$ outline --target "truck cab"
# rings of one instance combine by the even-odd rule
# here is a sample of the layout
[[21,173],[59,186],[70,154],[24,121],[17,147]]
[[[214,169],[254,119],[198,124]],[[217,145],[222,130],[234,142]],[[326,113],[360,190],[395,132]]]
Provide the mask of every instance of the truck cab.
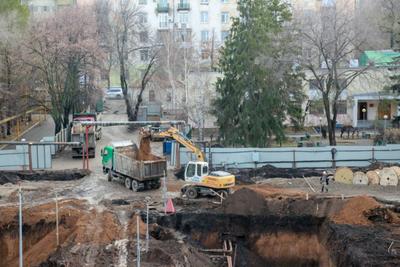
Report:
[[208,174],[208,163],[206,162],[197,162],[190,161],[187,165],[185,171],[185,181],[190,182],[202,183],[203,182],[203,178],[207,176]]
[[235,185],[235,176],[227,172],[223,171],[214,171],[209,174],[209,167],[207,162],[199,161],[195,162],[191,161],[186,165],[185,174],[185,181],[200,184],[205,187],[213,188],[217,190],[220,189],[229,189]]
[[111,146],[105,146],[101,151],[102,162],[103,168],[103,172],[104,174],[108,173],[109,170],[112,170],[113,164],[113,158],[114,148]]

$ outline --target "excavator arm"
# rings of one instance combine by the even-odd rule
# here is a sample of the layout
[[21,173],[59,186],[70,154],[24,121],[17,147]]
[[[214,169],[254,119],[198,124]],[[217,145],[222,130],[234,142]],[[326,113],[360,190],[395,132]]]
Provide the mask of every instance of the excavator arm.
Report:
[[200,148],[197,147],[191,140],[186,137],[181,133],[180,133],[178,129],[174,127],[171,127],[167,130],[159,133],[158,135],[161,137],[172,138],[184,146],[188,149],[193,153],[195,154],[198,161],[205,161],[205,158],[203,153]]

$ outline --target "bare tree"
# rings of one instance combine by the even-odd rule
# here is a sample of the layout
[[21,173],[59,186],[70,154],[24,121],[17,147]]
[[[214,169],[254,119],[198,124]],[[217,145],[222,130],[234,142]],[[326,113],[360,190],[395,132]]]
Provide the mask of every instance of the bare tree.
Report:
[[135,106],[133,110],[133,115],[132,119],[133,121],[137,120],[137,119],[139,108],[143,100],[143,94],[148,84],[152,78],[157,69],[155,66],[157,63],[157,57],[158,55],[156,51],[151,55],[146,67],[143,72],[140,83],[140,88]]
[[[21,22],[18,20],[17,13],[13,12],[9,13],[0,15],[0,20],[0,120],[6,117],[9,117],[27,109],[26,99],[22,98],[24,89],[27,85],[26,83],[28,79],[25,75],[19,75],[27,70],[20,60],[19,51],[21,47],[22,34],[24,29],[21,26]],[[5,125],[1,125],[1,131],[3,135],[11,135],[11,120]]]
[[[147,18],[145,13],[141,12],[140,8],[138,8],[135,1],[131,0],[119,0],[116,5],[111,17],[111,27],[119,65],[121,87],[123,92],[127,110],[128,120],[133,121],[137,119],[137,113],[142,101],[142,95],[152,75],[154,70],[157,53],[151,54],[151,50],[157,47],[157,44],[153,43],[151,38],[147,38],[147,41],[140,40],[140,34],[145,32],[149,35],[146,25]],[[134,82],[130,75],[130,71],[131,67],[136,67],[135,71],[143,70],[143,74],[140,78],[140,94],[139,94],[134,107],[130,97],[129,88],[130,82]],[[139,58],[138,52],[147,54],[142,57],[140,64],[134,61]],[[150,53],[150,60],[146,59]]]
[[[184,32],[174,29],[172,30],[163,32],[161,35],[161,40],[162,45],[160,54],[159,65],[160,69],[158,73],[158,77],[164,77],[164,82],[161,87],[172,89],[172,105],[174,110],[182,108],[187,104],[189,96],[189,76],[194,70],[199,59],[196,56],[195,49],[191,41],[193,36],[189,35]],[[182,92],[183,97],[179,98],[179,92]],[[159,78],[159,80],[163,80],[163,78]]]
[[304,19],[301,24],[301,37],[304,51],[309,51],[302,58],[302,67],[311,73],[312,78],[307,80],[313,82],[320,94],[322,100],[327,123],[330,145],[336,145],[335,129],[337,120],[338,104],[341,96],[348,86],[359,76],[366,72],[367,67],[361,68],[350,68],[349,65],[350,60],[355,57],[364,41],[359,36],[357,30],[354,26],[354,15],[350,8],[334,6],[329,6],[323,7],[320,12]]
[[111,84],[111,72],[116,60],[115,56],[114,41],[115,41],[113,37],[112,32],[110,20],[111,11],[111,4],[109,0],[99,0],[94,3],[94,8],[96,15],[97,27],[100,41],[100,45],[104,51],[106,56],[105,55],[102,71],[105,74],[107,82],[107,88],[110,88]]
[[390,46],[392,49],[395,48],[396,44],[400,39],[399,37],[400,27],[400,1],[396,0],[379,0],[381,8],[381,13],[380,20],[379,24],[383,32],[389,34],[390,38]]
[[[29,32],[25,45],[26,50],[25,63],[32,67],[33,71],[37,74],[41,84],[45,87],[50,98],[51,106],[50,113],[55,123],[55,131],[58,132],[62,126],[67,127],[69,123],[69,115],[74,112],[80,112],[85,109],[90,104],[88,103],[96,89],[93,84],[94,78],[93,76],[94,70],[99,68],[98,62],[101,60],[102,52],[98,45],[99,43],[94,12],[89,8],[81,9],[74,7],[63,9],[52,16],[48,17],[33,24]],[[47,106],[47,103],[41,99],[36,99],[42,106]]]

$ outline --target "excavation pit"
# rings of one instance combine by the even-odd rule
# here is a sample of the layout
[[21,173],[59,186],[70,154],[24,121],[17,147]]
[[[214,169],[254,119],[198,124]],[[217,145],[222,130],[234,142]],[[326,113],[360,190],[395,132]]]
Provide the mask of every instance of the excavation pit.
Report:
[[[399,266],[400,259],[397,255],[397,249],[388,253],[389,240],[400,240],[396,230],[399,225],[398,215],[380,206],[374,199],[367,197],[358,197],[344,200],[340,199],[322,199],[314,196],[307,199],[301,194],[294,192],[285,192],[281,194],[274,189],[255,189],[241,189],[227,199],[220,209],[215,210],[183,212],[167,216],[163,216],[158,219],[158,224],[182,233],[186,236],[185,241],[196,247],[201,251],[210,252],[222,251],[225,241],[232,241],[233,251],[224,254],[232,257],[237,266],[330,266]],[[219,262],[219,266],[226,266],[226,262]]]

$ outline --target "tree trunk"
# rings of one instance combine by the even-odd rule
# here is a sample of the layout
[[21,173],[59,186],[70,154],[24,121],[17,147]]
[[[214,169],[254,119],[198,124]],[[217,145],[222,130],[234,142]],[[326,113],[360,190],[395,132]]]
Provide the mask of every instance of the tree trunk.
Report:
[[329,140],[329,145],[334,146],[336,145],[335,130],[336,122],[331,119],[331,115],[329,95],[327,94],[323,94],[323,100],[325,113],[327,121],[328,134]]

